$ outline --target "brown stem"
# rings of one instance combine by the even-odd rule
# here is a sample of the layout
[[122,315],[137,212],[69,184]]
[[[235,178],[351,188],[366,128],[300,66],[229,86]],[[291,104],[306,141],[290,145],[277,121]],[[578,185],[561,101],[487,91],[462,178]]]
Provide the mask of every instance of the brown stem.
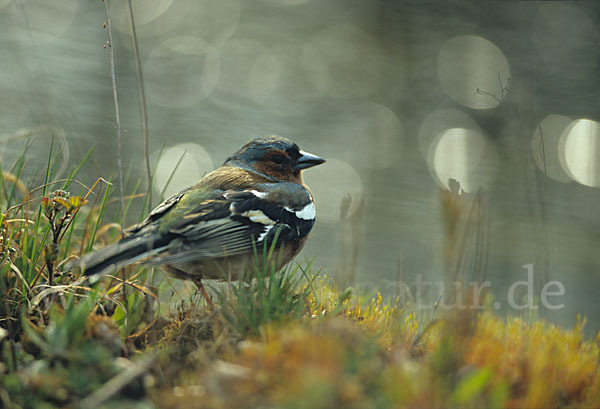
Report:
[[[117,138],[117,163],[119,183],[121,214],[121,231],[125,231],[124,222],[124,208],[125,208],[123,196],[123,178],[121,154],[121,130],[119,110],[117,90],[115,71],[113,44],[110,15],[108,4],[108,0],[104,0],[105,11],[107,20],[106,25],[108,36],[109,48],[110,70],[113,94],[113,100],[115,111],[115,115]],[[128,301],[126,291],[126,286],[124,285],[122,289],[125,306],[128,312]],[[125,282],[125,274],[123,270],[123,279]]]

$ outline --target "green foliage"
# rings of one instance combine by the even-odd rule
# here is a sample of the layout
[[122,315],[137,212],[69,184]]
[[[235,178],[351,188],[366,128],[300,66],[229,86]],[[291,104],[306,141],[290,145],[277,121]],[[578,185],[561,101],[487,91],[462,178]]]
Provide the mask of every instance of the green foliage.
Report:
[[[110,323],[96,318],[93,312],[96,303],[93,296],[83,298],[78,302],[74,296],[64,298],[64,309],[61,302],[55,302],[49,310],[48,324],[44,326],[37,326],[25,318],[23,339],[17,347],[18,370],[11,372],[0,378],[0,390],[7,392],[3,403],[8,407],[37,408],[42,407],[57,407],[84,397],[99,387],[120,371],[115,359],[119,356],[122,345],[118,335]],[[3,361],[11,351],[4,349],[3,354]],[[97,336],[100,330],[103,337]]]
[[146,301],[144,294],[137,291],[132,291],[127,296],[127,303],[117,305],[113,314],[112,318],[122,330],[122,335],[127,336],[135,331],[141,323],[143,319],[144,308]]
[[264,325],[272,323],[282,323],[292,320],[299,320],[308,310],[307,300],[312,291],[310,285],[314,279],[310,265],[305,268],[289,265],[283,269],[278,270],[276,261],[279,256],[273,245],[268,250],[265,246],[261,254],[254,250],[255,262],[252,268],[247,269],[243,278],[236,282],[225,283],[219,287],[212,286],[217,295],[218,304],[224,317],[241,337],[258,335]]
[[[71,282],[71,277],[60,272],[56,277],[55,264],[60,261],[60,253],[67,254],[71,251],[73,232],[82,226],[75,222],[75,217],[86,201],[80,196],[72,196],[64,190],[57,190],[46,196],[50,186],[55,186],[58,182],[51,182],[52,160],[52,148],[50,151],[44,177],[45,184],[30,191],[20,177],[25,159],[26,148],[8,172],[0,172],[0,205],[2,209],[0,213],[0,291],[2,297],[0,304],[0,316],[5,317],[5,325],[11,339],[18,339],[22,330],[21,325],[21,317],[24,312],[29,313],[30,300],[45,289],[41,284],[67,284]],[[87,155],[71,173],[64,186],[69,185],[89,155]],[[66,242],[62,241],[66,233],[68,238]],[[20,195],[21,202],[16,201]],[[41,196],[36,196],[41,190]]]
[[86,297],[82,302],[76,302],[72,295],[67,297],[66,302],[66,307],[63,311],[55,302],[49,310],[49,316],[48,325],[42,328],[39,332],[30,325],[32,325],[28,320],[24,325],[25,333],[34,344],[50,359],[71,357],[74,354],[79,355],[78,349],[82,341],[88,315],[92,312],[94,301],[92,297]]
[[[45,169],[44,185],[30,190],[21,178],[26,149],[9,171],[0,172],[0,372],[0,406],[20,408],[61,407],[75,402],[99,388],[123,369],[118,361],[125,348],[119,332],[129,335],[142,319],[119,320],[120,328],[112,316],[122,303],[109,283],[100,284],[97,291],[85,286],[70,272],[63,270],[65,259],[97,244],[99,237],[106,235],[106,226],[101,223],[109,202],[110,189],[105,189],[101,202],[94,201],[91,209],[86,207],[88,195],[100,196],[92,191],[103,183],[101,178],[89,189],[74,178],[92,152],[91,149],[65,180],[52,181],[52,148]],[[127,317],[139,317],[144,309],[144,291],[130,292],[131,302],[127,304]],[[74,195],[65,190],[75,182],[83,187],[86,197]],[[80,211],[88,216],[76,218]],[[52,189],[62,185],[63,189]]]

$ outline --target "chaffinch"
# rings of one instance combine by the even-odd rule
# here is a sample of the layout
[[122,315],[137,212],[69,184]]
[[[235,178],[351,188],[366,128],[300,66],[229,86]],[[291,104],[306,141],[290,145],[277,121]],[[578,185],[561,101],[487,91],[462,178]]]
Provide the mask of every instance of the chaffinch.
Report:
[[217,279],[239,279],[245,267],[253,266],[255,252],[273,244],[278,252],[277,269],[287,264],[302,248],[315,221],[315,207],[312,194],[302,179],[302,171],[325,162],[322,158],[300,150],[296,144],[282,137],[272,136],[251,140],[225,161],[223,165],[205,176],[196,184],[167,199],[156,207],[143,222],[128,229],[125,238],[100,250],[82,256],[74,265],[95,279],[140,261],[165,266],[168,272],[178,278],[191,279],[199,286],[205,296],[201,282],[202,278]]

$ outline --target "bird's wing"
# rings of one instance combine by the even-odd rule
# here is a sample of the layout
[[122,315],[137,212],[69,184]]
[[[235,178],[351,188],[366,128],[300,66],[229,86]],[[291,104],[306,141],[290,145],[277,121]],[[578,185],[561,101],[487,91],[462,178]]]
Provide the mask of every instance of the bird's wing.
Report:
[[150,262],[160,264],[201,260],[211,258],[236,255],[252,252],[254,248],[262,250],[263,246],[270,246],[277,237],[277,244],[301,238],[306,235],[314,223],[314,207],[307,192],[308,205],[296,210],[284,204],[280,200],[272,201],[270,193],[253,190],[234,191],[229,190],[202,201],[191,207],[186,206],[186,210],[183,214],[176,208],[184,205],[183,199],[167,214],[158,220],[159,225],[158,230],[163,236],[168,236],[167,245],[155,252]]
[[186,193],[192,189],[192,187],[188,187],[166,199],[153,209],[146,218],[145,220],[138,224],[131,226],[125,230],[126,235],[130,236],[141,231],[145,227],[158,220],[162,217],[173,208],[183,198]]

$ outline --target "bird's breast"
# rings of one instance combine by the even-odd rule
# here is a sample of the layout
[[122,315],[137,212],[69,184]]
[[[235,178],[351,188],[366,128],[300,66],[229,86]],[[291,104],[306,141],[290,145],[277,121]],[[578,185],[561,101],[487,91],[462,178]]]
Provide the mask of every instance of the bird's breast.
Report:
[[[210,279],[226,281],[238,280],[248,276],[248,272],[253,273],[257,267],[268,276],[272,272],[271,263],[266,264],[261,250],[255,254],[251,253],[233,256],[224,256],[206,260],[175,263],[166,266],[166,270],[172,275],[177,278],[194,280],[203,279]],[[299,239],[281,244],[274,252],[272,258],[276,271],[280,269],[290,262],[302,249],[308,237],[304,237]]]

